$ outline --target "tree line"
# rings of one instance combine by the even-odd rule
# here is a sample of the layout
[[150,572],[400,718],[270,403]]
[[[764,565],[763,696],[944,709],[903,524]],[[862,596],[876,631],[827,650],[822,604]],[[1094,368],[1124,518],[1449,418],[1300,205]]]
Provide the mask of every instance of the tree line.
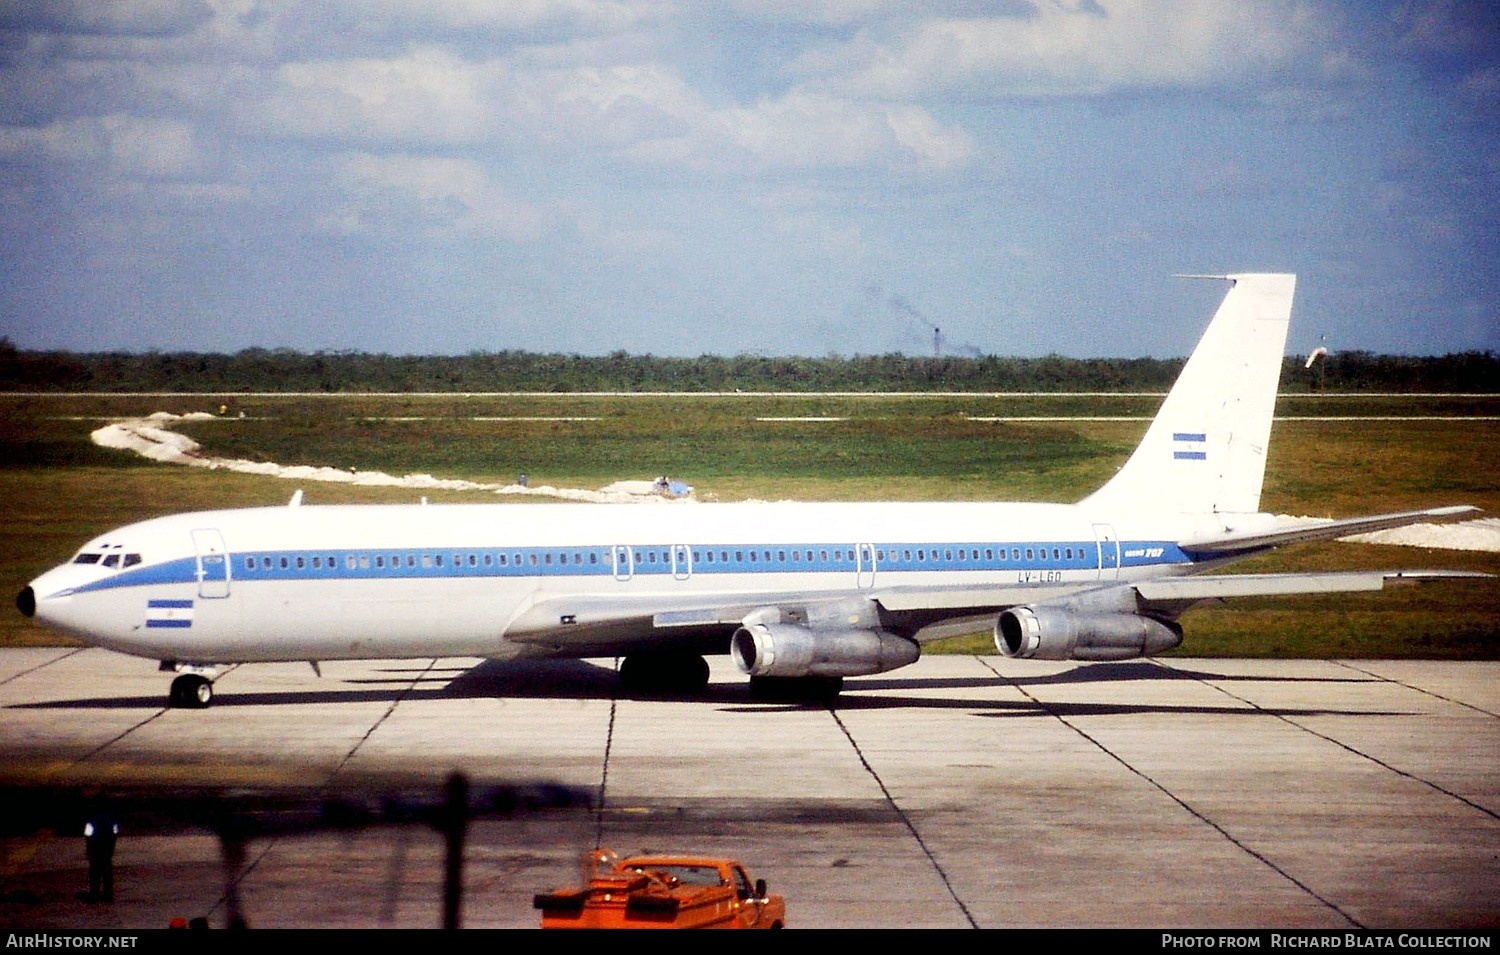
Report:
[[[625,392],[842,391],[863,392],[928,391],[995,392],[1165,391],[1178,375],[1185,359],[1075,359],[1052,355],[1037,358],[977,357],[923,357],[898,354],[814,357],[737,355],[678,358],[615,352],[601,356],[503,351],[451,356],[419,356],[253,348],[230,354],[185,352],[91,353],[22,350],[0,339],[0,390],[27,392],[94,392],[167,391],[201,393],[248,392]],[[1500,390],[1500,354],[1469,352],[1438,356],[1394,356],[1352,351],[1331,354],[1308,369],[1301,358],[1284,359],[1282,391],[1495,393]]]

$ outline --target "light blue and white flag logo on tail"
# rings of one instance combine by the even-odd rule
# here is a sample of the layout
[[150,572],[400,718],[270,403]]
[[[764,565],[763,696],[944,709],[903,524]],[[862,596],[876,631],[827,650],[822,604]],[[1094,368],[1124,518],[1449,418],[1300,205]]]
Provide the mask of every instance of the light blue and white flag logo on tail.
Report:
[[149,599],[145,625],[148,629],[165,628],[190,628],[192,624],[194,601],[190,599]]
[[1198,432],[1174,432],[1172,436],[1173,442],[1173,458],[1177,460],[1206,460],[1206,433]]

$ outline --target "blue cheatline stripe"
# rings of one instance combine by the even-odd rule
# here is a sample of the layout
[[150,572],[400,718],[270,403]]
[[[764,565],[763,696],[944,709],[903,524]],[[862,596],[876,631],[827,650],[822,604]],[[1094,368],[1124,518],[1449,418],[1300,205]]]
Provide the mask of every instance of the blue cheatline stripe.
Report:
[[191,628],[193,622],[189,619],[148,619],[145,624],[147,629],[168,629]]
[[194,601],[190,599],[150,599],[148,602],[148,608],[155,609],[190,609],[194,607]]
[[1206,460],[1207,456],[1206,452],[1196,451],[1178,451],[1173,454],[1174,459],[1191,460]]
[[[861,545],[823,543],[631,544],[629,574],[637,578],[667,578],[690,575],[695,578],[774,573],[798,573],[852,577],[856,569],[884,574],[964,572],[1000,574],[1036,570],[1091,571],[1099,566],[1099,543],[1091,540],[966,542],[875,542],[869,545],[876,556],[871,567],[870,551],[857,558]],[[260,551],[232,556],[235,585],[260,581],[449,580],[480,578],[609,577],[615,575],[614,548],[598,544],[567,547],[509,547],[379,548]],[[188,557],[122,572],[76,588],[77,593],[125,588],[198,584],[196,559]],[[1153,551],[1141,564],[1180,564],[1190,560],[1172,541],[1120,541],[1119,546]],[[147,601],[150,613],[194,610],[194,599],[154,598]],[[1175,456],[1205,461],[1206,451],[1177,451]]]
[[1173,437],[1173,441],[1194,442],[1206,442],[1206,433],[1186,433],[1174,432]]

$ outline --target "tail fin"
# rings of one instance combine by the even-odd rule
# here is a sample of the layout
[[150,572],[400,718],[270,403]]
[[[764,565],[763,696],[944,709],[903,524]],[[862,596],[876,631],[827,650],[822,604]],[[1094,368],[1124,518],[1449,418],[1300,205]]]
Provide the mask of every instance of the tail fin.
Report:
[[1232,286],[1133,455],[1111,481],[1081,503],[1088,506],[1196,513],[1252,513],[1258,511],[1270,431],[1295,286],[1294,274],[1242,274],[1214,277],[1230,280]]

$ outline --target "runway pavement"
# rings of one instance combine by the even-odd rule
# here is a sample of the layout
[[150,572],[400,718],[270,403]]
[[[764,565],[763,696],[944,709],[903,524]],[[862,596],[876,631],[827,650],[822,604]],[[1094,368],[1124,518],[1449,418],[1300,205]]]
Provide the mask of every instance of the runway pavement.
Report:
[[[888,675],[850,680],[834,706],[755,702],[726,658],[714,659],[710,689],[699,699],[622,699],[610,661],[508,664],[450,659],[308,665],[250,665],[226,673],[209,710],[166,709],[167,676],[149,662],[92,649],[0,650],[1,926],[14,929],[159,928],[178,915],[222,926],[236,908],[251,927],[435,927],[443,921],[444,836],[424,812],[440,809],[451,773],[464,773],[474,809],[463,844],[463,926],[534,927],[533,894],[573,882],[579,854],[590,847],[731,855],[786,896],[790,927],[1495,928],[1500,922],[1500,664],[1399,661],[1264,661],[1181,659],[1109,664],[1015,662],[996,657],[938,656]],[[106,803],[121,821],[114,902],[89,904],[81,819]]]

